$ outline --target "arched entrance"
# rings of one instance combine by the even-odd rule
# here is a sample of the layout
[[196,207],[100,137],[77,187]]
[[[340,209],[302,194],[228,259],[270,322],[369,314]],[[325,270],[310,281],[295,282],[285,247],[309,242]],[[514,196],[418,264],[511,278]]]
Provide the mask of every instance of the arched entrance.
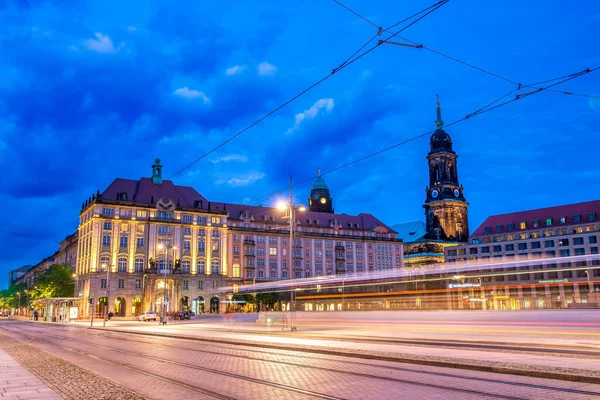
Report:
[[218,296],[213,296],[210,301],[210,313],[213,314],[217,314],[220,312],[219,307],[219,300]]
[[132,314],[135,315],[140,315],[142,312],[142,301],[141,297],[137,296],[133,298],[132,305]]
[[187,296],[183,296],[180,301],[180,306],[181,304],[180,310],[183,311],[189,311],[189,297]]
[[95,310],[95,314],[102,315],[104,315],[106,307],[107,307],[107,298],[105,297],[101,297],[97,299]]
[[204,314],[205,310],[205,302],[203,296],[199,296],[193,300],[192,309],[192,311],[196,314]]
[[126,300],[122,297],[118,297],[115,301],[115,315],[118,316],[126,316]]

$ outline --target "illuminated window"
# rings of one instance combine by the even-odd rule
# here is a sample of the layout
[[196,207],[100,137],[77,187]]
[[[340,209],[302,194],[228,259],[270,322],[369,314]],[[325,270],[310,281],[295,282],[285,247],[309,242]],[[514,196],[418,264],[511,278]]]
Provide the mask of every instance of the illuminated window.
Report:
[[520,229],[526,229],[526,222],[521,222],[520,225]]
[[212,217],[211,220],[212,223],[215,224],[220,224],[221,222],[221,218],[219,217]]
[[118,272],[127,272],[127,258],[122,257],[118,259]]
[[143,271],[143,266],[144,260],[141,258],[136,258],[135,261],[135,273],[142,273]]
[[270,248],[269,250],[269,254],[272,255],[277,255],[277,248]]
[[204,275],[205,273],[205,262],[203,261],[198,261],[197,264],[197,274],[200,275]]
[[136,214],[137,218],[146,218],[147,216],[147,211],[143,210],[137,210]]
[[184,260],[182,263],[182,272],[185,274],[189,274],[190,272],[190,267],[191,265],[190,260]]
[[565,224],[566,222],[566,217],[560,217],[559,222],[561,224]]
[[545,221],[546,226],[551,226],[552,224],[552,218],[547,218]]

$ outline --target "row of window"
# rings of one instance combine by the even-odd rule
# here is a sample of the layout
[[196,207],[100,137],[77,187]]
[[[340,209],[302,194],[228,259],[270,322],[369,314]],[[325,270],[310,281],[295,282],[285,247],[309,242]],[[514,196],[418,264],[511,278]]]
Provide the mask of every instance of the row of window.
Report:
[[[493,246],[469,247],[468,250],[469,254],[490,253],[490,248],[494,252],[502,252],[502,245],[495,245]],[[545,248],[552,248],[557,245],[560,247],[571,245],[571,242],[569,238],[565,238],[557,240],[545,240],[543,243]],[[537,249],[541,248],[541,241],[534,241],[536,242],[524,243],[517,243],[516,245],[518,250]],[[466,248],[452,249],[448,250],[448,255],[451,256],[462,255],[466,254],[467,250]],[[585,241],[583,237],[576,237],[572,239],[572,245],[584,245]],[[504,251],[515,251],[515,244],[504,244]],[[597,244],[598,240],[597,236],[588,236],[588,244]]]
[[[169,212],[158,212],[156,215],[157,218],[164,219],[173,219],[173,214]],[[190,214],[181,214],[181,221],[188,223],[192,223],[194,220],[194,216]],[[215,216],[210,217],[210,222],[213,224],[219,224],[223,223],[227,219]],[[104,207],[102,213],[107,216],[111,216],[115,215],[115,209],[108,207]],[[136,210],[136,218],[147,218],[148,214],[148,210]],[[197,217],[197,222],[206,224],[208,221],[208,217],[202,215]],[[131,215],[131,210],[127,209],[121,209],[120,216],[126,217]]]
[[[182,286],[183,290],[189,290],[189,286],[190,280],[182,280]],[[125,289],[125,279],[118,279],[118,289]],[[142,279],[135,279],[135,289],[142,289]],[[100,282],[101,289],[107,289],[107,282],[106,278],[102,278]],[[197,290],[204,290],[205,284],[204,286],[204,281],[197,281]],[[218,289],[218,281],[207,281],[212,283],[213,289]]]
[[[579,213],[578,215],[573,215],[569,221],[568,217],[564,216],[558,218],[558,223],[562,225],[569,223],[582,223],[582,217]],[[589,222],[596,221],[597,217],[596,212],[592,212],[587,214],[587,221]],[[535,220],[531,222],[530,228],[539,228],[542,224],[542,220]],[[551,226],[555,223],[554,218],[547,218],[543,221],[546,226]],[[518,224],[520,230],[528,229],[528,223],[525,221],[523,221]],[[507,225],[507,231],[515,231],[515,223],[511,223]],[[495,232],[502,232],[504,228],[504,225],[495,225]],[[484,228],[485,233],[492,233],[492,226],[488,226]]]

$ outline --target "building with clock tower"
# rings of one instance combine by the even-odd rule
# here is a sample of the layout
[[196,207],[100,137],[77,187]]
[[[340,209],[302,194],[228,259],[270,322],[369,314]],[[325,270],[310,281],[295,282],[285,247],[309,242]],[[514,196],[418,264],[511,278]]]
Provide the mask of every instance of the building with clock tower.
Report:
[[428,163],[429,175],[429,184],[426,188],[426,199],[423,205],[425,212],[425,225],[421,222],[412,222],[391,227],[400,233],[399,238],[404,240],[404,262],[406,267],[416,267],[421,270],[423,265],[444,262],[444,248],[468,241],[469,234],[467,209],[468,205],[464,196],[463,189],[458,180],[457,160],[458,156],[453,150],[451,136],[443,130],[444,125],[438,98],[437,109],[436,129],[430,139],[430,150],[426,158]]
[[426,199],[424,204],[426,220],[426,239],[461,242],[467,242],[469,233],[467,210],[468,205],[463,193],[463,187],[459,184],[457,168],[457,155],[452,148],[452,141],[450,135],[443,130],[444,123],[442,119],[440,105],[438,99],[437,110],[436,129],[430,139],[430,150],[427,157],[429,169],[429,185],[426,189]]
[[319,170],[318,177],[312,187],[308,201],[310,211],[322,212],[329,213],[334,213],[333,204],[332,197],[331,199],[329,188],[321,176],[320,172]]

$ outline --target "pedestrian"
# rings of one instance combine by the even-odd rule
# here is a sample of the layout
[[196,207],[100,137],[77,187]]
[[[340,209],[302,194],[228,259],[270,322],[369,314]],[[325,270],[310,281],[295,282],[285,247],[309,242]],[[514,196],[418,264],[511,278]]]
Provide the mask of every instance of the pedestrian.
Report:
[[39,314],[37,310],[35,311],[34,312],[34,321],[38,321],[38,318]]
[[59,322],[62,322],[62,314],[59,314]]
[[111,318],[115,315],[114,314],[111,310],[108,314],[108,319],[110,322]]

